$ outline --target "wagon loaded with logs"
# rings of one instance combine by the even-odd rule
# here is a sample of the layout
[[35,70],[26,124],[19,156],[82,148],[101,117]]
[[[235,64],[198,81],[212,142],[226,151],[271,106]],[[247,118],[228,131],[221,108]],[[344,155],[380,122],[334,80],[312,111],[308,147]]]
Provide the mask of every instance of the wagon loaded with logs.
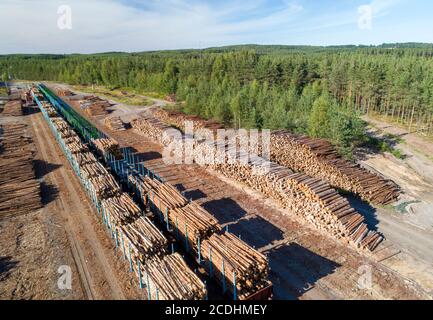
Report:
[[234,235],[226,232],[222,234],[215,234],[208,239],[202,242],[201,252],[206,265],[211,275],[216,277],[225,289],[236,295],[238,300],[245,300],[253,294],[271,285],[268,280],[269,271],[268,260],[264,255],[251,247]]
[[137,275],[142,278],[143,285],[145,286],[150,299],[167,300],[205,300],[207,293],[206,287],[200,279],[187,265],[181,256],[177,253],[160,257],[157,256],[150,260],[144,265],[140,265],[140,270]]
[[93,145],[99,154],[104,157],[108,154],[110,154],[114,156],[116,160],[120,160],[124,157],[120,149],[119,144],[117,141],[111,138],[100,138],[98,139],[93,139],[91,140]]
[[203,240],[207,239],[215,233],[220,231],[221,227],[216,219],[206,210],[197,203],[192,202],[185,206],[180,208],[174,208],[173,210],[169,210],[168,218],[171,224],[176,230],[177,235],[188,242],[188,249],[192,248],[196,252],[198,251],[198,247]]
[[144,262],[156,255],[159,256],[165,255],[168,242],[165,237],[147,217],[139,217],[138,219],[131,223],[120,226],[117,230],[120,235],[123,247],[125,247],[130,250],[133,261],[139,260]]

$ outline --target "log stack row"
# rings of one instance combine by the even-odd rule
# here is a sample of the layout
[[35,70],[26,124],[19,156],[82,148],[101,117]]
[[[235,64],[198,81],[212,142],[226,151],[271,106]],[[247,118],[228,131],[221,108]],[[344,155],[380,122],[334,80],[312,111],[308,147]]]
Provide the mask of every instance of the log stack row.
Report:
[[[222,229],[215,217],[197,203],[187,201],[177,189],[169,184],[153,179],[132,174],[128,178],[130,185],[134,187],[136,191],[165,223],[169,222],[177,238],[185,245],[187,250],[196,254],[200,253],[210,273],[214,270],[220,283],[224,283],[233,295],[234,274],[235,272],[240,282],[236,282],[237,294],[237,299],[245,299],[251,295],[269,285],[268,276],[268,262],[266,258],[254,249],[233,235],[220,233]],[[215,261],[209,254],[209,247],[215,248]],[[224,260],[226,264],[226,273],[222,271],[220,263]]]
[[202,242],[202,254],[206,264],[212,272],[221,282],[225,282],[225,288],[233,294],[236,286],[237,295],[239,300],[244,300],[255,293],[269,285],[268,277],[269,273],[269,268],[266,256],[253,249],[234,235],[226,232],[222,234],[215,234],[208,239]]
[[311,176],[317,177],[329,182],[332,186],[352,192],[358,195],[363,199],[372,203],[385,205],[396,201],[400,194],[400,189],[393,181],[386,179],[379,175],[371,172],[355,163],[342,158],[328,141],[321,139],[316,139],[292,134],[286,131],[282,131],[272,133],[271,138],[271,159],[280,164],[288,167],[296,171],[303,172]]
[[[337,239],[341,239],[360,248],[372,251],[378,246],[383,239],[382,235],[374,231],[368,230],[364,217],[351,207],[347,199],[343,197],[325,181],[307,175],[303,173],[297,173],[274,162],[267,161],[261,157],[237,151],[237,147],[230,144],[226,141],[220,141],[212,142],[195,140],[193,149],[195,162],[210,168],[228,177],[244,184],[278,201],[284,207],[295,213],[311,223],[317,228],[325,231]],[[147,122],[146,126],[150,126],[156,121],[148,121],[142,118],[141,122]],[[212,158],[215,161],[207,161]]]
[[111,105],[107,100],[104,100],[96,96],[91,95],[89,96],[85,96],[82,100],[78,100],[78,104],[81,109],[84,110],[85,113],[90,116],[105,116],[109,113],[108,108],[112,106]]
[[120,149],[119,143],[115,140],[111,138],[100,138],[98,139],[92,139],[92,143],[100,155],[104,157],[108,154],[112,154],[116,159],[117,160],[123,159],[123,155]]
[[[167,240],[149,219],[143,216],[141,210],[131,198],[126,193],[122,193],[120,187],[115,180],[90,152],[86,151],[82,153],[72,154],[71,159],[74,167],[79,167],[78,172],[92,199],[100,206],[103,220],[116,240],[116,244],[122,247],[124,255],[128,257],[131,266],[140,277],[140,281],[147,289],[153,299],[204,299],[206,295],[206,288],[204,284],[186,264],[179,255],[168,255],[166,250]],[[66,148],[77,142],[74,136],[70,136],[67,140],[63,140]],[[170,188],[160,188],[166,192],[170,193]],[[64,130],[63,126],[58,127]]]
[[107,117],[104,121],[105,125],[110,129],[114,131],[122,131],[126,130],[126,126],[124,122],[122,121],[120,117],[116,116],[118,117]]
[[[363,199],[374,204],[386,205],[395,202],[398,198],[401,192],[399,187],[394,182],[368,170],[353,162],[343,159],[338,153],[333,145],[324,139],[317,139],[293,134],[287,131],[276,131],[271,133],[270,148],[272,161],[298,172],[302,172],[308,175],[322,179],[330,183],[333,187],[345,190],[358,195]],[[184,113],[158,108],[153,113],[156,118],[164,122],[175,126],[184,131],[185,121],[192,121],[194,128],[196,134],[200,134],[200,129],[209,129],[214,132],[218,129],[223,128],[220,124],[203,120],[197,117],[185,115]],[[250,145],[252,152],[261,151],[261,146]]]
[[16,116],[14,117],[22,116],[23,114],[23,112],[21,100],[10,100],[12,101],[8,101],[4,106],[4,108],[2,114],[3,117],[9,117]]
[[40,185],[36,178],[33,166],[34,152],[34,147],[32,139],[26,135],[27,125],[19,123],[10,123],[0,125],[0,218],[29,213],[42,207],[41,200]]
[[170,142],[166,140],[165,133],[166,133],[173,129],[171,126],[167,125],[154,117],[150,116],[143,116],[139,118],[132,121],[131,125],[134,130],[140,134],[147,137],[152,140],[162,144],[166,144]]
[[143,282],[149,287],[150,297],[153,300],[203,300],[206,298],[207,292],[205,285],[200,279],[187,265],[181,256],[177,253],[160,257],[156,256],[144,265],[140,265],[140,273],[143,277]]

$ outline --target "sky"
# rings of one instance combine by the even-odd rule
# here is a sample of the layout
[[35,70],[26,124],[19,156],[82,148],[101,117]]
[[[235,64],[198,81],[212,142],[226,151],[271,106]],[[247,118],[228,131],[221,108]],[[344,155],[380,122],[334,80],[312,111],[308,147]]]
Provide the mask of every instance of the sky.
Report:
[[0,0],[0,54],[21,53],[91,53],[117,51],[134,52],[156,50],[198,48],[242,44],[320,45],[377,44],[399,42],[433,42],[433,1],[426,0],[243,0],[51,0]]

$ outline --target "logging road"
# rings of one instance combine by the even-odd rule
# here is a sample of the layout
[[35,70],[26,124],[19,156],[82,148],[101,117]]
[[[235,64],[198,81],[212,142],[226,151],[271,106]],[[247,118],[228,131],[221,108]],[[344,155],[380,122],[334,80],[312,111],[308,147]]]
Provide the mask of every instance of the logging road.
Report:
[[[47,174],[46,178],[59,188],[58,213],[62,215],[65,228],[79,275],[80,283],[88,299],[125,299],[125,295],[122,289],[123,285],[118,278],[117,267],[113,265],[114,252],[107,236],[102,230],[94,229],[102,229],[102,225],[96,225],[95,212],[87,199],[78,179],[70,168],[66,158],[61,151],[41,113],[31,115],[31,121],[35,134],[35,142],[44,161],[52,165],[59,165],[58,169]],[[107,238],[101,241],[101,237]]]

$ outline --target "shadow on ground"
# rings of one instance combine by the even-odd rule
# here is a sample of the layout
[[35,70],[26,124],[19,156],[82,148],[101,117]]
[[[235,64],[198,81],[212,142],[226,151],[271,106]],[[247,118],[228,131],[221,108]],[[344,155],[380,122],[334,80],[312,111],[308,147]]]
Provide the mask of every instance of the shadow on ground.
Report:
[[56,200],[59,196],[59,191],[57,187],[57,186],[50,184],[43,180],[40,184],[42,205],[45,206],[50,203]]
[[360,214],[364,216],[365,220],[365,223],[368,225],[369,229],[377,231],[379,221],[377,215],[377,210],[368,203],[365,201],[356,196],[357,195],[347,194],[349,195],[345,195],[349,202],[351,206],[357,210]]
[[271,269],[270,278],[274,285],[274,299],[278,300],[297,299],[307,292],[311,290],[314,285],[322,278],[334,273],[341,265],[335,262],[321,256],[295,243],[291,243],[276,247],[267,252]]
[[8,272],[13,269],[17,266],[18,262],[12,260],[12,257],[8,256],[1,256],[0,259],[0,279],[4,277],[3,276],[7,275]]
[[48,174],[56,170],[61,167],[62,167],[62,165],[56,164],[47,163],[46,161],[37,159],[38,160],[33,160],[33,165],[35,169],[36,176],[38,179],[42,178]]
[[238,203],[232,199],[228,198],[221,198],[223,199],[209,201],[202,204],[202,206],[214,216],[218,220],[220,224],[224,224],[229,222],[233,222],[238,220],[246,215],[246,211],[241,207],[240,207]]

